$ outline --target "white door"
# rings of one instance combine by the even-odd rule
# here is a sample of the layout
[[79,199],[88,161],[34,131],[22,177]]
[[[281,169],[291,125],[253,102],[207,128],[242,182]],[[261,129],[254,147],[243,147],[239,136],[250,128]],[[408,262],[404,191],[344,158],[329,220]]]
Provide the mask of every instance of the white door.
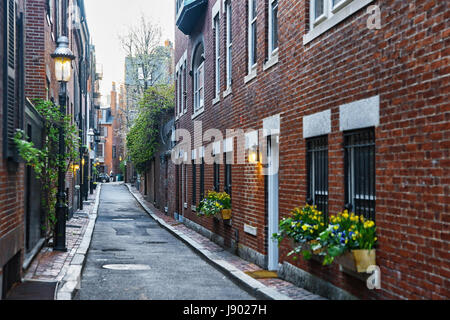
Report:
[[268,169],[267,171],[268,177],[267,181],[268,211],[268,270],[278,270],[279,255],[278,250],[278,241],[273,239],[272,235],[278,232],[279,216],[278,189],[278,179],[279,151],[278,136],[267,136],[267,161]]

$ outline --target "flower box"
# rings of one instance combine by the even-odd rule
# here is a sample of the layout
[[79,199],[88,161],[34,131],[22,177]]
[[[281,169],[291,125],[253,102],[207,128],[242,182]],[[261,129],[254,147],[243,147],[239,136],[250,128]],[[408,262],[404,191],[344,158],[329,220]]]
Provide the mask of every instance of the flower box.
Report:
[[221,212],[222,219],[225,220],[230,220],[231,218],[231,213],[232,213],[231,209],[223,209]]
[[231,218],[231,209],[222,209],[222,210],[214,215],[215,218],[221,220],[230,220]]
[[342,255],[335,258],[336,263],[340,264],[343,267],[351,271],[361,273],[365,273],[370,265],[376,265],[376,249],[368,250],[363,250],[352,250]]

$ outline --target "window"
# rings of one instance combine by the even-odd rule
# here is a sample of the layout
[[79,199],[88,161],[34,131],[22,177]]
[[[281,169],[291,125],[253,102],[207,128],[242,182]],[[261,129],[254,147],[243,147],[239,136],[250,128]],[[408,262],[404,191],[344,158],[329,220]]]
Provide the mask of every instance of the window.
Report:
[[[310,0],[310,21],[309,32],[305,35],[303,43],[306,44],[314,39],[334,26],[359,10],[374,0]],[[340,10],[346,7],[346,10]]]
[[311,204],[317,205],[318,210],[324,214],[326,218],[328,214],[328,144],[327,135],[315,138],[307,139],[306,143],[307,149],[307,202]]
[[186,95],[186,73],[187,75],[186,68],[186,61],[184,61],[182,68],[182,75],[181,98],[182,106],[185,114],[187,112]]
[[220,25],[219,14],[217,14],[214,19],[214,27],[215,31],[214,33],[215,41],[214,46],[215,44],[215,96],[218,97],[220,93]]
[[220,190],[220,165],[216,160],[213,165],[214,167],[214,191],[219,192]]
[[231,162],[232,152],[226,152],[228,153],[224,153],[224,161],[225,165],[224,166],[224,191],[230,195],[231,197]]
[[193,85],[194,91],[194,113],[200,112],[204,106],[204,55],[203,44],[199,44],[195,52],[194,59]]
[[228,90],[231,86],[232,80],[232,12],[231,1],[227,1],[226,4],[226,81],[227,88]]
[[315,23],[317,23],[323,20],[322,18],[325,18],[324,13],[325,15],[325,1],[328,1],[326,0],[313,0],[313,17],[312,21]]
[[269,51],[268,49],[269,54],[269,58],[271,57],[278,48],[278,0],[269,0],[269,37],[268,41]]
[[361,214],[370,219],[375,219],[375,138],[374,127],[367,129],[344,132],[345,166],[345,187],[346,207],[357,214]]
[[103,143],[99,143],[97,146],[97,149],[96,156],[102,158],[104,157],[104,145]]
[[248,69],[249,75],[255,66],[257,61],[257,24],[256,26],[257,18],[257,0],[249,0],[248,11]]
[[177,74],[177,115],[180,116],[183,112],[182,104],[183,102],[183,98],[182,79],[182,71],[180,70]]
[[112,158],[115,159],[117,158],[116,153],[116,146],[113,146],[112,149]]
[[195,160],[192,160],[192,200],[191,204],[195,206],[197,205],[196,188],[197,187],[196,182],[197,175],[196,174],[196,167]]

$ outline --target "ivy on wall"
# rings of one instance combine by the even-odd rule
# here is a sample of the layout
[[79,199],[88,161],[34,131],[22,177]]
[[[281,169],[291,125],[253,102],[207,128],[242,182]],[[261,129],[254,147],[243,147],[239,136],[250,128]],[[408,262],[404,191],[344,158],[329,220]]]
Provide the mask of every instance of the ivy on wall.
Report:
[[[23,130],[17,130],[14,140],[19,154],[23,159],[27,165],[32,167],[37,177],[42,183],[42,192],[41,196],[43,209],[45,214],[45,222],[43,227],[46,232],[46,239],[50,238],[53,234],[54,228],[56,221],[55,209],[57,200],[58,180],[58,170],[61,169],[67,172],[75,159],[79,159],[79,150],[80,144],[79,129],[72,123],[69,115],[61,114],[59,106],[54,104],[53,102],[39,99],[34,101],[36,110],[38,111],[44,120],[43,139],[43,145],[41,149],[36,148],[26,135]],[[65,134],[65,143],[66,151],[64,156],[59,155],[59,126],[63,126]]]
[[158,148],[159,144],[159,133],[161,125],[161,117],[167,112],[173,111],[175,102],[174,89],[174,85],[157,85],[148,88],[144,94],[143,98],[139,101],[138,114],[127,136],[127,148],[128,154],[138,173],[142,173],[146,170],[147,162],[151,159]]

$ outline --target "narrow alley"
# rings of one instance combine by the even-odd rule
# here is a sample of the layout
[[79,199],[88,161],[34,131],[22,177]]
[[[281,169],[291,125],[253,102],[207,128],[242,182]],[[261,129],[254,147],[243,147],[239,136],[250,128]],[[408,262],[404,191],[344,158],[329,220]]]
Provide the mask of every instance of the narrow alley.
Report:
[[167,231],[160,227],[153,219],[149,217],[130,193],[124,184],[104,184],[101,192],[98,216],[85,268],[81,281],[81,287],[75,299],[88,300],[161,300],[181,300],[185,299],[194,300],[223,300],[252,299],[254,298],[213,267],[203,260],[187,246]]

